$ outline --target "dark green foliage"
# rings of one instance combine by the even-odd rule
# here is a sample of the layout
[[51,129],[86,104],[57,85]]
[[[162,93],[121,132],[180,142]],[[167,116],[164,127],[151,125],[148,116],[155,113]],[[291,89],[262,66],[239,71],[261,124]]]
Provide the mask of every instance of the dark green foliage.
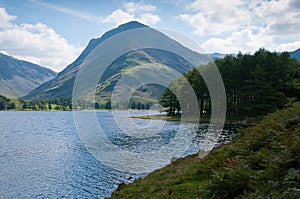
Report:
[[[73,109],[75,110],[94,109],[107,109],[109,110],[117,107],[112,107],[111,101],[100,101],[94,102],[87,100],[81,100],[74,102],[69,98],[64,97],[60,97],[49,100],[24,100],[14,99],[14,102],[10,99],[0,95],[0,110],[28,110],[28,111],[32,110],[37,111],[49,111],[53,110],[60,111],[68,111]],[[145,101],[143,103],[139,102],[131,101],[129,106],[124,108],[136,109],[141,110],[149,110],[153,103]]]
[[71,99],[62,97],[60,98],[56,98],[52,100],[39,100],[41,101],[33,100],[29,101],[14,99],[9,99],[5,97],[0,95],[0,110],[26,110],[43,111],[47,111],[51,110],[55,108],[55,110],[63,110],[63,111],[72,109],[72,103]]
[[137,109],[140,110],[142,108],[142,104],[139,102],[137,105]]
[[215,153],[222,153],[221,165],[214,168],[209,182],[204,189],[203,194],[204,198],[232,198],[236,197],[245,198],[299,198],[300,194],[300,127],[300,105],[299,103],[286,110],[278,112],[267,117],[258,125],[242,131],[243,136],[236,140],[230,145],[225,148],[227,150],[220,150]]
[[180,110],[180,106],[175,94],[168,88],[163,92],[163,93],[161,97],[160,103],[163,107],[167,107],[167,114],[168,116],[172,116],[178,114],[179,114]]
[[7,107],[7,109],[12,110],[16,109],[16,104],[14,102],[10,102]]
[[95,109],[99,109],[100,107],[100,105],[97,101],[95,104]]
[[5,97],[0,95],[0,110],[7,110],[8,108],[8,104],[9,106],[10,99],[9,99]]
[[107,101],[105,107],[105,109],[111,109],[111,101]]
[[[282,108],[292,99],[300,100],[300,63],[294,59],[290,58],[289,53],[272,53],[263,49],[261,49],[253,55],[239,53],[236,57],[232,56],[228,56],[215,62],[222,76],[226,91],[227,101],[227,116],[232,117],[239,117],[244,118],[261,116]],[[189,82],[193,88],[198,99],[201,114],[207,114],[210,110],[210,104],[209,93],[204,82],[198,71],[204,71],[206,67],[210,67],[212,63],[197,69],[193,69],[186,73],[184,76]],[[168,109],[168,113],[174,113],[176,109],[181,109],[175,105],[179,104],[176,96],[166,89],[161,98],[161,104]],[[176,80],[171,83],[169,87],[173,87],[180,88],[180,81]],[[184,90],[178,91],[183,94]]]
[[130,106],[131,109],[135,109],[136,107],[136,103],[134,102],[132,102]]
[[140,109],[144,110],[147,109],[145,110],[149,110],[152,104],[153,105],[152,103],[146,103],[136,102],[132,100],[130,103],[129,107],[127,107],[134,110],[135,109],[142,110]]

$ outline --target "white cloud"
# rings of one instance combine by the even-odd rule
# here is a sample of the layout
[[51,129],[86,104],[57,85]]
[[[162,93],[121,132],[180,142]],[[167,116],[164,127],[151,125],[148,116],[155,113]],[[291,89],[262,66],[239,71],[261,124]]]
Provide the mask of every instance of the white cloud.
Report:
[[7,13],[5,8],[0,8],[0,28],[4,28],[11,27],[13,24],[10,22],[16,19],[18,17],[10,15]]
[[297,41],[293,42],[281,44],[276,48],[276,51],[280,52],[285,51],[290,51],[288,52],[294,51],[298,49],[299,49],[300,45],[300,41]]
[[142,2],[136,2],[138,3],[132,2],[126,2],[124,6],[127,12],[131,13],[144,12],[152,12],[156,11],[157,7],[149,4],[146,4]]
[[[6,18],[7,23],[11,23],[10,27],[3,28],[0,32],[0,51],[4,51],[8,54],[20,59],[22,59],[44,66],[48,67],[56,71],[60,71],[67,65],[71,63],[78,55],[82,49],[73,46],[69,44],[67,40],[63,38],[58,34],[51,28],[41,23],[33,24],[25,24],[18,25],[13,22],[14,18],[10,17]],[[9,16],[6,12],[4,8],[4,12]]]
[[270,50],[288,50],[294,47],[299,48],[295,46],[299,44],[300,38],[300,5],[299,0],[256,0],[252,1],[240,0],[230,0],[226,1],[216,0],[196,0],[188,5],[189,11],[178,16],[182,20],[194,28],[194,34],[201,37],[210,38],[202,44],[206,51],[239,52],[237,51],[248,52],[252,52],[263,46]]
[[288,37],[292,35],[296,36],[296,35],[300,36],[300,6],[297,4],[298,0],[283,0],[273,1],[275,0],[268,2],[262,2],[260,6],[258,6],[254,9],[257,16],[267,27],[268,33],[272,35],[279,35],[284,37]]
[[112,23],[118,25],[122,24],[126,22],[136,20],[133,15],[124,11],[120,9],[118,9],[116,10],[108,16],[104,18],[103,17],[103,22],[106,23]]
[[214,52],[217,48],[218,50],[216,51],[223,53],[233,53],[242,52],[244,53],[253,52],[263,47],[267,48],[271,50],[274,49],[272,37],[264,37],[264,35],[263,30],[257,34],[254,34],[251,29],[244,29],[244,30],[232,33],[229,37],[224,38],[219,38],[215,37],[210,39],[203,43],[202,47],[207,51],[210,52]]
[[130,21],[139,21],[139,22],[151,25],[158,23],[160,21],[160,17],[157,15],[152,13],[157,10],[156,6],[155,6],[141,2],[128,2],[124,4],[124,9],[118,9],[114,11],[109,15],[105,17],[102,18],[102,22],[107,23],[111,23],[115,25],[119,25]]
[[139,19],[138,20],[146,24],[155,24],[159,22],[160,21],[160,17],[157,15],[152,14],[148,13],[143,13],[145,14],[141,14]]
[[191,8],[192,14],[183,14],[179,15],[179,18],[190,25],[195,29],[194,33],[201,36],[208,35],[220,35],[227,32],[236,31],[247,24],[251,23],[251,18],[250,14],[246,8],[245,10],[245,1],[241,0],[230,0],[226,1],[214,0],[206,1],[208,0],[197,0],[188,6]]

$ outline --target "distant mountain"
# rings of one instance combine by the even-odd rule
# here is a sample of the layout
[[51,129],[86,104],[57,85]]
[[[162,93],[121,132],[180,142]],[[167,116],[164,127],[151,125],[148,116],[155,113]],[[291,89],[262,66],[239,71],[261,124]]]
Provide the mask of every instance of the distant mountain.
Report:
[[19,97],[27,94],[34,89],[44,83],[56,77],[56,73],[51,70],[29,62],[16,59],[10,56],[5,55],[0,53],[0,95],[8,97]]
[[293,59],[294,58],[300,62],[300,48],[290,53],[290,55]]
[[224,58],[226,55],[226,54],[217,53],[213,53],[208,55],[212,57],[212,59],[214,59],[215,60]]
[[[194,66],[187,60],[173,53],[159,49],[149,48],[147,49],[140,49],[129,52],[119,57],[108,66],[101,78],[97,87],[96,95],[103,100],[108,100],[115,85],[122,76],[122,75],[143,70],[151,64],[159,64],[167,66],[181,73],[186,72]],[[149,27],[137,22],[129,22],[107,32],[100,38],[91,40],[86,48],[76,60],[68,66],[52,80],[43,84],[24,97],[24,99],[49,99],[59,97],[71,97],[74,83],[77,74],[82,63],[86,63],[87,57],[94,62],[102,62],[100,55],[102,53],[97,47],[107,39],[122,32],[135,29]],[[158,31],[152,29],[152,39],[156,41],[162,41],[166,44],[175,48],[179,51],[190,55],[200,61],[197,63],[202,64],[209,62],[210,60],[207,55],[202,55],[192,51]],[[153,99],[159,99],[160,95],[164,88],[162,86],[144,85],[135,92],[136,98]],[[95,66],[91,64],[89,69],[92,71],[97,71],[99,66]]]

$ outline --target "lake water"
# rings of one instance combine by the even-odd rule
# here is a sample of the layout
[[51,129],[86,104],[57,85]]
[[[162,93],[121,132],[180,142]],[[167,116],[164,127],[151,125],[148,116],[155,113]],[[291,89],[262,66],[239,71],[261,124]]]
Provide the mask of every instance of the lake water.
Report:
[[[108,165],[103,163],[89,152],[83,144],[77,131],[72,112],[0,112],[0,198],[100,198],[109,197],[119,184],[123,182],[128,183],[146,174],[135,174],[130,172],[126,172],[126,168],[121,171]],[[133,130],[127,126],[119,127],[114,124],[112,112],[96,112],[96,116],[101,127],[106,134],[109,140],[120,148],[132,151],[138,153],[142,153],[143,151],[156,150],[170,142],[176,135],[180,123],[172,122],[164,122],[163,127],[159,134],[133,139],[139,134],[136,132],[130,132],[134,134],[122,133],[122,127],[125,132]],[[196,135],[193,139],[193,142],[182,156],[195,153],[202,147],[201,145],[206,127],[205,125],[196,126],[192,124],[183,124],[184,129],[187,133],[197,128]],[[140,126],[147,126],[151,121],[136,119],[132,119],[134,123]],[[152,168],[158,168],[162,166],[158,163],[152,162]],[[135,112],[131,115],[144,115],[149,113]],[[169,162],[171,156],[165,156],[166,162]],[[100,151],[99,154],[105,156],[105,152]],[[128,164],[122,166],[133,166]]]

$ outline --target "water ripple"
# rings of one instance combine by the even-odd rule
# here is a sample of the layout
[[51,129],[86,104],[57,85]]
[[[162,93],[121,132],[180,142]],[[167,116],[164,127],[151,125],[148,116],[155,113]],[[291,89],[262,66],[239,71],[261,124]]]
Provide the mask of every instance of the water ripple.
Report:
[[[97,160],[88,152],[82,144],[77,133],[71,112],[0,112],[0,124],[1,128],[0,135],[0,198],[101,198],[109,196],[117,187],[122,182],[129,183],[145,174],[138,175],[134,174],[121,172],[108,167]],[[100,124],[110,141],[119,147],[128,150],[136,152],[143,152],[149,150],[156,150],[169,143],[176,134],[178,127],[178,123],[167,122],[161,131],[145,138],[137,138],[121,131],[117,125],[112,125],[113,122],[111,113],[107,112],[98,112],[97,115]],[[202,132],[207,127],[203,126],[199,131],[198,136],[187,154],[194,153],[198,150],[204,135]],[[145,126],[149,121],[134,119],[136,125]],[[193,126],[186,125],[185,131],[189,132]],[[227,134],[221,138],[227,140]],[[132,114],[146,114],[137,112]],[[127,131],[131,130],[129,125]],[[146,129],[143,133],[147,133]]]

